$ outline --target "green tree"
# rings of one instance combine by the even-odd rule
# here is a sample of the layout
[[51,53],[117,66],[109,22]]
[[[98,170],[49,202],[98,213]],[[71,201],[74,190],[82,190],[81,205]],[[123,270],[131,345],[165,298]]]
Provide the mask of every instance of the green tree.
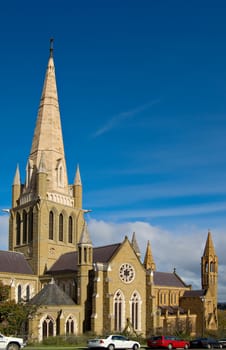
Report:
[[32,306],[27,303],[23,302],[21,303],[17,303],[13,300],[9,300],[10,292],[10,286],[4,285],[0,280],[0,333],[3,333],[5,335],[18,335],[25,336],[27,332],[27,325],[29,317],[32,317],[36,310],[36,307]]

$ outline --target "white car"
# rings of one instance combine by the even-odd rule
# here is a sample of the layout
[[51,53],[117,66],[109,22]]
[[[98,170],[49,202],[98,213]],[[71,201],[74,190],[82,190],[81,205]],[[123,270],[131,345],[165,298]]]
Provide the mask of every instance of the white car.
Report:
[[88,342],[88,348],[104,348],[109,350],[120,349],[131,349],[136,350],[140,348],[140,343],[136,341],[130,340],[126,337],[121,335],[113,334],[114,335],[110,335],[105,338],[101,338],[91,339]]
[[23,338],[12,337],[8,337],[1,334],[0,335],[0,350],[18,350],[23,348],[26,344],[24,343]]

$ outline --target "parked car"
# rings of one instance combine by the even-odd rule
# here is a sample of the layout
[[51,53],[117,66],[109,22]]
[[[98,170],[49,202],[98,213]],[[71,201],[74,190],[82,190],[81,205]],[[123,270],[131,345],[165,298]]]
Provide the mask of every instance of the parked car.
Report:
[[12,337],[8,337],[1,334],[0,335],[0,349],[3,350],[18,350],[24,347],[26,344],[23,340],[23,338]]
[[181,348],[188,349],[190,345],[189,341],[178,338],[180,337],[172,336],[154,336],[152,337],[147,339],[147,346],[150,348],[167,348],[170,350],[174,348]]
[[207,349],[214,348],[223,348],[223,346],[217,339],[211,338],[197,338],[195,339],[190,341],[190,347],[193,348],[209,348]]
[[226,347],[226,338],[222,338],[218,340],[221,345],[222,343],[222,347]]
[[136,341],[130,340],[126,337],[121,335],[114,334],[108,336],[104,338],[97,338],[88,340],[88,348],[104,348],[109,350],[120,349],[131,349],[136,350],[140,347],[140,343]]

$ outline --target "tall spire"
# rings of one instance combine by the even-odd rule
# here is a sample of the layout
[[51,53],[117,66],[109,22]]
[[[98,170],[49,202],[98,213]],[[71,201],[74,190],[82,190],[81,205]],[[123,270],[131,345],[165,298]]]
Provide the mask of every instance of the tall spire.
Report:
[[33,161],[33,169],[35,173],[39,167],[41,157],[43,150],[45,153],[45,163],[48,176],[48,191],[57,191],[66,194],[68,190],[68,184],[63,140],[61,123],[57,89],[53,56],[53,38],[50,41],[50,53],[40,102],[36,125],[29,159]]
[[151,248],[149,240],[147,244],[146,252],[144,260],[144,267],[148,270],[150,269],[154,271],[156,270],[156,266],[153,258]]
[[79,166],[78,164],[77,167],[74,181],[74,185],[81,186],[82,185]]
[[20,185],[21,184],[20,180],[20,176],[19,165],[17,165],[15,174],[14,178],[13,185]]
[[215,250],[213,242],[212,237],[210,230],[208,230],[208,234],[205,247],[204,251],[203,256],[207,256],[211,255],[214,256],[215,254]]

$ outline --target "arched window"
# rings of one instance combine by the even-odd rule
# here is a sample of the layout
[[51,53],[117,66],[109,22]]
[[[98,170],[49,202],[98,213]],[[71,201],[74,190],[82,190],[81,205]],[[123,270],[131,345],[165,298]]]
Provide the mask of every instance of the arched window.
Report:
[[30,299],[30,287],[31,286],[27,285],[26,290],[26,301],[29,301]]
[[73,221],[71,216],[69,216],[68,225],[68,242],[71,243],[72,243],[72,239],[73,225]]
[[59,216],[59,241],[63,241],[63,215],[62,212]]
[[18,285],[17,290],[17,300],[19,304],[22,300],[22,289],[21,285]]
[[114,297],[114,330],[117,331],[121,331],[123,328],[124,324],[123,319],[124,321],[124,312],[125,306],[124,297],[121,291],[117,291]]
[[42,324],[42,328],[43,338],[47,338],[54,335],[54,324],[52,319],[48,316],[44,320]]
[[205,265],[205,272],[208,272],[208,262],[206,262]]
[[214,263],[212,262],[210,262],[210,272],[214,272]]
[[16,245],[20,245],[21,237],[21,220],[20,215],[21,214],[17,213],[16,218]]
[[27,213],[24,209],[23,214],[23,244],[27,243]]
[[53,240],[53,236],[54,220],[54,215],[52,211],[50,211],[49,216],[49,239]]
[[33,208],[31,208],[29,212],[29,220],[28,235],[28,242],[32,242],[33,240]]
[[72,317],[71,316],[67,319],[66,324],[66,334],[74,334],[75,332],[74,321]]
[[130,301],[131,309],[131,313],[130,317],[132,325],[135,330],[139,330],[140,329],[141,311],[141,302],[140,295],[136,292],[134,292]]

